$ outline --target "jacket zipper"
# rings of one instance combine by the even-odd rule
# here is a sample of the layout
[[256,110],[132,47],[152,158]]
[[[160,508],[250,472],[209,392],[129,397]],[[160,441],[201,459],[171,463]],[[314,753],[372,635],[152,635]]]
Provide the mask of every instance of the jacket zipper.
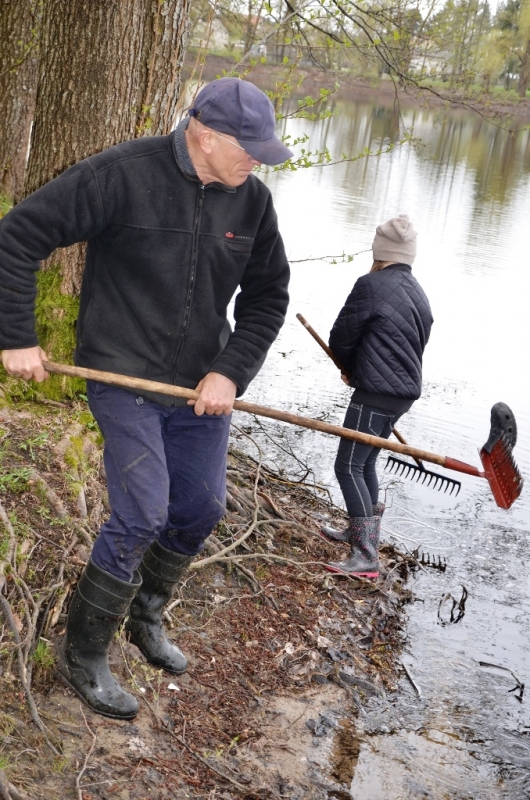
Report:
[[202,183],[199,189],[195,213],[192,235],[192,242],[191,265],[187,289],[185,311],[180,333],[179,337],[180,341],[174,359],[172,373],[172,382],[174,383],[176,379],[178,366],[184,345],[186,333],[189,322],[197,265],[199,236],[200,224],[204,199],[205,187]]

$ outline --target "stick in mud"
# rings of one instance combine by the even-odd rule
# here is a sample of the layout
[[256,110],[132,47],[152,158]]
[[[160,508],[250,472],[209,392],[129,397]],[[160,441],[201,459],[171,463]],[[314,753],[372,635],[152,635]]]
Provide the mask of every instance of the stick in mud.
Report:
[[401,663],[407,677],[417,694],[420,700],[421,698],[422,700],[422,694],[420,689],[414,680],[411,674],[403,661]]

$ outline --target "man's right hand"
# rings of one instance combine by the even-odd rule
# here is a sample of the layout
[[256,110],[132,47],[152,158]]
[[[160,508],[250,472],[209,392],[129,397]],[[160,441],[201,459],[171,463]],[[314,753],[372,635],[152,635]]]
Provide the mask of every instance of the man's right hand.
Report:
[[49,374],[45,370],[43,366],[42,361],[47,359],[46,353],[38,346],[29,348],[2,350],[2,357],[3,364],[7,372],[12,376],[22,378],[27,381],[32,379],[39,383],[48,378]]

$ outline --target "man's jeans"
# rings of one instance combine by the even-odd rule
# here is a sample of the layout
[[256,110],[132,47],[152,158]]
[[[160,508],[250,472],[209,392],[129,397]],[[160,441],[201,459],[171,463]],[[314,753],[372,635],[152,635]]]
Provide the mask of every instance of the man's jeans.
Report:
[[92,560],[102,569],[123,580],[130,580],[150,543],[157,538],[165,548],[187,555],[194,555],[202,549],[205,540],[225,512],[226,486],[226,465],[230,416],[197,416],[190,406],[170,408],[146,400],[128,391],[90,380],[87,384],[89,406],[104,436],[104,459],[111,512],[110,518],[102,527],[93,547]]
[[[378,500],[379,485],[375,465],[380,448],[341,438],[335,463],[335,473],[341,489],[349,516],[354,517],[373,516],[373,506]],[[351,402],[345,416],[344,427],[387,439],[400,416],[363,404]]]

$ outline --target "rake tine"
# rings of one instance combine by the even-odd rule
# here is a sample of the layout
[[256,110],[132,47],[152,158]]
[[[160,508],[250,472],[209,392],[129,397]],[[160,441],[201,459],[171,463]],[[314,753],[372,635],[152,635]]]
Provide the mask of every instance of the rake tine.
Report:
[[[449,490],[449,495],[458,495],[461,488],[460,482],[418,466],[389,455],[386,462],[385,469],[402,478],[416,481],[417,483],[445,493]],[[511,458],[511,453],[503,448],[502,454],[502,458]]]

